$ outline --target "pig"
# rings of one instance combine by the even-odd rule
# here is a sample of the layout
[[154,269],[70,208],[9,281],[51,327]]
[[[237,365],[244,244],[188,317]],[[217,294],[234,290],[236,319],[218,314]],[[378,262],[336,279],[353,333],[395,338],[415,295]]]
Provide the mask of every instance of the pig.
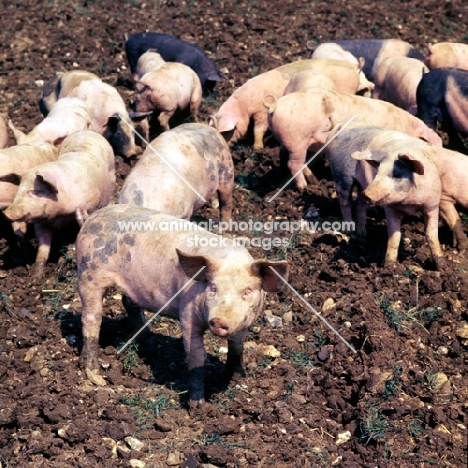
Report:
[[419,60],[406,57],[389,57],[377,63],[374,72],[375,87],[372,93],[372,97],[376,99],[380,99],[391,103],[409,112],[415,116],[417,112],[417,106],[416,91],[424,73],[429,71]]
[[441,140],[437,133],[430,129],[420,120],[406,111],[386,102],[334,91],[314,89],[308,89],[283,96],[270,106],[268,113],[268,121],[269,127],[275,137],[289,154],[288,166],[295,179],[296,186],[300,191],[307,187],[306,177],[313,181],[312,173],[308,167],[303,168],[308,150],[317,150],[326,143],[328,135],[336,122],[346,121],[355,117],[359,120],[384,127],[389,129],[402,131],[416,137],[424,139],[436,145],[442,146]]
[[442,68],[457,68],[465,70],[468,70],[468,44],[459,43],[441,42],[443,43],[431,44],[428,45],[428,54],[425,56],[424,61],[425,65],[431,70]]
[[60,99],[64,97],[69,96],[72,90],[81,84],[82,81],[91,80],[103,81],[96,74],[82,70],[75,70],[63,73],[58,73],[45,84],[42,91],[42,95],[39,101],[39,109],[45,118],[48,114],[53,104],[55,104]]
[[[65,138],[60,148],[58,159],[32,168],[23,175],[13,202],[3,213],[9,220],[17,222],[34,223],[35,231],[39,247],[31,275],[36,278],[42,278],[49,253],[54,228],[64,226],[75,219],[81,225],[89,214],[113,201],[115,188],[115,171],[114,154],[110,145],[104,137],[93,131],[80,131],[72,134]],[[15,177],[14,173],[9,177]]]
[[124,101],[117,89],[110,85],[101,81],[93,80],[86,80],[81,83],[75,88],[71,90],[70,96],[81,99],[86,105],[93,120],[94,129],[108,140],[115,154],[128,158],[133,157],[141,153],[141,149],[136,145],[134,135],[134,130],[130,115],[127,111]]
[[[105,381],[98,373],[99,366],[98,359],[99,336],[102,317],[102,298],[106,289],[114,285],[124,293],[124,308],[142,324],[146,323],[142,308],[179,319],[188,363],[190,404],[193,409],[204,403],[204,363],[206,356],[203,341],[203,332],[208,329],[215,335],[228,339],[227,369],[231,373],[242,372],[243,343],[249,326],[257,320],[262,310],[264,292],[278,292],[283,282],[277,275],[287,279],[288,263],[284,261],[254,260],[246,248],[238,245],[233,240],[216,235],[200,228],[194,231],[194,224],[175,217],[142,207],[118,204],[103,208],[89,217],[78,234],[76,245],[77,273],[77,285],[83,308],[82,312],[83,338],[82,359],[88,378],[96,384],[105,385]],[[151,231],[139,231],[135,223],[152,225]],[[170,225],[175,228],[168,230],[164,227]]]
[[138,59],[135,73],[133,77],[135,82],[142,79],[143,75],[158,68],[167,62],[162,58],[160,54],[155,51],[151,49],[141,55]]
[[230,221],[232,212],[232,195],[234,183],[234,168],[230,151],[223,137],[213,128],[205,124],[187,123],[163,133],[151,142],[124,182],[119,197],[119,203],[138,205],[188,220],[196,210],[218,193],[221,221]]
[[341,60],[327,59],[311,59],[296,61],[279,67],[259,75],[249,80],[235,91],[221,106],[216,114],[209,119],[209,123],[221,132],[230,146],[247,134],[250,121],[253,120],[254,142],[253,148],[260,151],[263,147],[263,137],[268,129],[267,110],[264,104],[266,95],[270,98],[277,99],[282,96],[292,76],[298,72],[312,69],[321,71],[329,75],[334,82],[337,89],[343,92],[355,93],[359,87],[359,72],[358,68],[347,62]]
[[28,143],[34,141],[44,141],[59,146],[65,138],[75,132],[85,130],[95,130],[94,122],[87,105],[79,98],[69,96],[59,100],[52,106],[49,114],[27,134],[16,128],[11,120],[7,123],[11,129],[18,144]]
[[0,149],[5,148],[8,146],[8,133],[6,123],[3,117],[1,115],[0,117]]
[[365,64],[365,59],[362,57],[357,58],[352,54],[350,52],[346,51],[337,44],[333,43],[324,43],[319,45],[312,53],[311,58],[316,59],[334,59],[347,61],[360,69],[359,78],[360,85],[358,91],[363,91],[363,95],[370,98],[371,93],[374,88],[374,84],[368,80],[362,70]]
[[126,55],[132,75],[136,75],[137,64],[139,57],[145,52],[152,49],[159,53],[165,61],[181,63],[191,68],[197,75],[203,89],[212,90],[218,81],[227,78],[225,74],[221,73],[210,59],[208,59],[202,50],[196,45],[167,34],[151,32],[135,33],[127,38],[125,44]]
[[430,71],[423,76],[417,88],[416,94],[417,104],[417,116],[430,128],[436,130],[440,123],[440,129],[448,134],[449,141],[448,148],[466,153],[466,149],[458,133],[468,136],[468,71],[454,68],[441,68]]
[[[142,113],[156,111],[158,112],[158,122],[163,131],[170,130],[169,121],[175,114],[188,108],[191,116],[196,122],[198,119],[198,114],[202,99],[202,89],[200,81],[196,73],[185,64],[169,62],[162,65],[157,69],[147,73],[137,82],[134,106],[135,112]],[[143,131],[147,140],[150,135],[148,117],[142,124]]]
[[290,80],[284,91],[284,95],[301,90],[313,88],[319,88],[332,90],[336,90],[335,84],[331,77],[322,71],[312,69],[298,72],[293,75]]
[[[406,42],[399,39],[379,39],[369,38],[367,39],[351,39],[332,41],[332,43],[337,44],[345,51],[349,52],[359,59],[363,58],[364,60],[362,71],[366,77],[372,81],[374,80],[374,70],[375,63],[390,57],[402,56],[417,59],[423,62],[424,55],[413,46]],[[310,41],[306,44],[309,50],[313,50],[318,46],[314,41]]]
[[[461,251],[466,251],[468,247],[468,239],[464,231],[456,206],[468,209],[468,194],[466,190],[468,183],[468,158],[464,155],[446,148],[432,145],[401,132],[396,132],[358,122],[353,122],[326,147],[326,152],[335,183],[342,213],[344,220],[351,220],[351,192],[356,183],[360,189],[356,174],[358,170],[362,170],[361,162],[348,157],[356,150],[371,149],[374,160],[390,148],[405,148],[413,154],[421,154],[432,161],[436,168],[441,182],[441,192],[439,210],[441,216],[453,232],[455,246]],[[358,195],[356,202],[357,226],[357,234],[365,236],[366,209]],[[339,123],[331,133],[329,140],[342,129],[343,125]]]

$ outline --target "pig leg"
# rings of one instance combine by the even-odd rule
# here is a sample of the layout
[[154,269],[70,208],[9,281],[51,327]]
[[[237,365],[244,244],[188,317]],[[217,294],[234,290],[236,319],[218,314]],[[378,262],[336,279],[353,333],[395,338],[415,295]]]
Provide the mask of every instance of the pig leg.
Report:
[[401,239],[401,225],[402,215],[397,211],[387,206],[384,210],[386,215],[387,225],[388,238],[387,247],[384,266],[388,267],[393,266],[397,262],[398,250]]
[[146,318],[144,314],[144,309],[133,302],[131,299],[124,295],[122,301],[124,307],[130,319],[133,328],[132,335],[138,331],[143,328],[143,329],[140,333],[136,339],[140,339],[145,337],[149,333],[149,329],[145,326],[146,324]]
[[176,109],[171,111],[161,111],[158,118],[159,123],[161,127],[164,131],[166,131],[170,130],[169,121],[175,113]]
[[457,246],[460,251],[465,251],[468,247],[468,239],[464,231],[460,218],[456,209],[453,203],[441,202],[440,207],[440,213],[442,217],[453,232],[454,241],[454,245]]
[[306,156],[307,152],[307,148],[302,151],[295,151],[289,153],[288,167],[290,170],[292,175],[295,176],[295,181],[297,189],[300,191],[304,190],[307,186],[307,184],[302,168],[305,163]]
[[438,229],[439,211],[438,207],[435,209],[424,213],[425,231],[427,241],[433,257],[435,263],[438,270],[442,270],[445,266],[445,262],[440,245],[438,237]]
[[204,395],[204,376],[205,378],[204,366],[206,355],[203,339],[203,334],[205,329],[201,322],[199,324],[200,318],[195,309],[196,305],[188,301],[180,304],[179,314],[185,352],[187,357],[189,386],[190,406],[193,410],[205,402]]
[[88,216],[87,210],[86,209],[82,209],[78,207],[75,211],[76,218],[79,225],[81,227]]
[[262,150],[264,146],[263,141],[264,136],[268,129],[268,124],[266,114],[265,116],[257,114],[254,118],[254,125],[253,129],[254,133],[254,142],[253,149],[257,151]]
[[82,316],[82,323],[83,345],[81,355],[81,361],[87,376],[90,381],[97,385],[106,385],[105,380],[98,374],[99,366],[98,358],[99,352],[99,337],[102,320],[102,298],[106,288],[96,288],[89,283],[79,281],[78,286],[83,307]]
[[356,215],[356,231],[357,235],[366,238],[366,232],[367,216],[368,206],[363,202],[361,192],[359,192],[357,196],[355,205]]
[[228,342],[228,352],[226,364],[226,368],[229,376],[231,376],[236,373],[240,374],[241,376],[245,376],[242,364],[243,364],[243,351],[244,341],[248,331],[248,329],[244,329],[229,337]]
[[233,201],[232,198],[232,187],[230,190],[223,187],[217,191],[219,203],[220,215],[220,220],[229,222],[232,218]]
[[35,230],[35,234],[38,242],[38,250],[35,263],[32,268],[31,272],[31,276],[36,279],[41,279],[44,274],[44,269],[47,261],[49,257],[53,233],[51,229],[39,223],[35,223],[34,226]]
[[202,93],[201,91],[199,92],[194,92],[191,98],[190,103],[190,114],[195,122],[199,121],[198,117],[200,105],[201,105],[202,97]]

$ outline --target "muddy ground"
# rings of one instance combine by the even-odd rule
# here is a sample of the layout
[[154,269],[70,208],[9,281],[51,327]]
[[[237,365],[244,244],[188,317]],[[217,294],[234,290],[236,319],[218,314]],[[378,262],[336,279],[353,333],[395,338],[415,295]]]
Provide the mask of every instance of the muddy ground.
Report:
[[[451,233],[441,222],[440,237],[448,264],[446,271],[437,272],[428,254],[421,217],[406,218],[398,264],[394,270],[381,267],[386,243],[385,219],[378,209],[369,212],[367,240],[332,232],[287,235],[291,242],[288,248],[266,250],[251,248],[253,256],[291,261],[291,285],[328,321],[355,350],[355,354],[290,290],[266,298],[269,314],[282,318],[282,326],[273,326],[263,318],[250,329],[245,357],[246,377],[226,384],[223,378],[224,341],[206,334],[208,355],[206,384],[209,401],[204,410],[190,414],[187,403],[187,371],[178,323],[161,317],[152,324],[150,339],[117,356],[115,351],[129,336],[118,290],[109,291],[105,299],[106,314],[101,335],[101,359],[107,387],[95,387],[85,379],[78,363],[81,344],[81,324],[74,258],[75,229],[57,233],[43,283],[28,278],[36,241],[30,232],[31,251],[26,262],[12,251],[6,238],[6,224],[0,224],[0,467],[160,467],[171,466],[380,467],[466,467],[466,382],[468,261],[453,248]],[[56,72],[79,68],[95,72],[121,92],[130,106],[132,97],[122,35],[148,30],[169,33],[198,44],[228,77],[203,101],[202,118],[210,116],[246,79],[287,62],[308,57],[305,41],[341,38],[403,38],[425,52],[428,41],[468,42],[468,8],[463,0],[412,2],[400,0],[378,2],[281,0],[198,1],[89,0],[47,1],[17,0],[0,4],[0,113],[26,131],[42,120],[37,103],[42,84]],[[277,143],[269,135],[264,151],[254,152],[248,139],[231,149],[236,165],[235,220],[299,220],[309,213],[319,221],[341,219],[330,172],[322,164],[318,169],[320,187],[309,187],[302,195],[289,187],[271,203],[266,202],[289,176],[280,159]],[[116,158],[119,186],[135,163]],[[207,208],[197,215],[217,219],[217,212]]]

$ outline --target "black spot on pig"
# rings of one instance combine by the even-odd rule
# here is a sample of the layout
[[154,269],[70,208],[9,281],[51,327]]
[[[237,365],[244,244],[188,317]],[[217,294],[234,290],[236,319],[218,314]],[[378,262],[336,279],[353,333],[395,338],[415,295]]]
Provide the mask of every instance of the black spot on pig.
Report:
[[123,238],[123,242],[128,245],[133,246],[135,245],[136,239],[135,240],[135,235],[125,234]]
[[126,260],[129,261],[131,261],[131,253],[129,252],[127,252],[126,256]]

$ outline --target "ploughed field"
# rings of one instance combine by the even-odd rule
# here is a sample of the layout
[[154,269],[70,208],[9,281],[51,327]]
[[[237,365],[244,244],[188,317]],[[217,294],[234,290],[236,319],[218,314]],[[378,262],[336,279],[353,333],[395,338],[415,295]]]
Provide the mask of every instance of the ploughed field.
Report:
[[[447,262],[446,270],[436,271],[425,240],[422,217],[406,218],[396,269],[382,268],[387,238],[383,211],[370,209],[366,241],[333,231],[278,233],[289,245],[262,250],[266,232],[246,232],[254,258],[288,259],[291,264],[290,284],[358,351],[354,353],[290,290],[267,296],[266,318],[251,326],[244,355],[246,376],[227,383],[223,380],[226,342],[206,334],[208,404],[201,410],[188,413],[187,370],[179,326],[175,321],[161,317],[152,322],[150,339],[117,356],[116,349],[130,337],[119,290],[107,292],[100,346],[107,387],[96,387],[86,379],[78,364],[81,345],[81,308],[76,289],[75,230],[63,231],[55,239],[44,281],[31,281],[28,271],[34,257],[35,237],[30,233],[31,249],[27,263],[13,254],[0,226],[0,466],[6,467],[223,466],[283,467],[466,466],[466,384],[468,260],[452,247],[452,233],[440,222],[439,235]],[[27,132],[42,119],[37,104],[42,84],[57,72],[85,68],[119,89],[129,106],[133,95],[122,35],[148,30],[168,33],[199,45],[228,77],[203,99],[201,117],[206,120],[246,79],[288,62],[308,57],[306,41],[352,38],[402,38],[425,52],[427,42],[468,42],[467,7],[463,1],[390,2],[222,1],[95,1],[39,2],[23,0],[1,4],[0,113]],[[296,221],[308,214],[316,222],[341,220],[331,173],[322,160],[317,163],[321,186],[310,186],[300,195],[291,185],[271,202],[267,202],[290,176],[273,136],[268,136],[264,150],[255,152],[248,138],[232,147],[236,173],[234,219],[238,221]],[[116,157],[119,188],[135,162]],[[196,217],[217,219],[217,211],[206,207]],[[282,318],[280,327],[273,317]]]

